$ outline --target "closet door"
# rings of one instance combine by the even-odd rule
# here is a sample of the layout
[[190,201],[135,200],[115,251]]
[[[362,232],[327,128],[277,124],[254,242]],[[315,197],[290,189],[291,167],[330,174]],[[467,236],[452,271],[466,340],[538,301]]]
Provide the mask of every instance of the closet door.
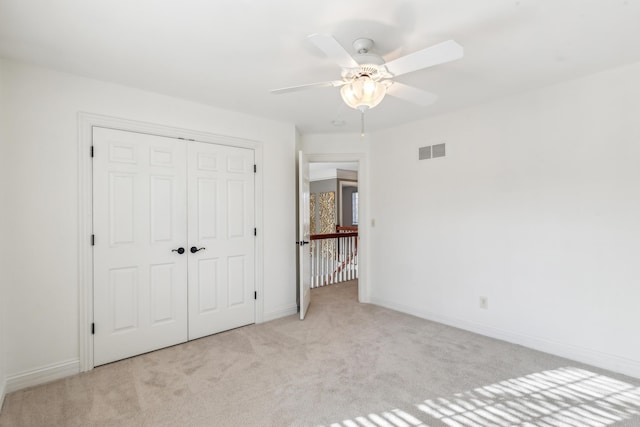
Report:
[[187,324],[187,248],[186,143],[177,139],[99,128],[94,128],[94,161],[93,204],[95,242],[94,251],[94,365],[99,365],[186,341],[188,337]]
[[254,231],[254,150],[195,142],[188,145],[188,172],[189,310],[189,340],[255,322]]

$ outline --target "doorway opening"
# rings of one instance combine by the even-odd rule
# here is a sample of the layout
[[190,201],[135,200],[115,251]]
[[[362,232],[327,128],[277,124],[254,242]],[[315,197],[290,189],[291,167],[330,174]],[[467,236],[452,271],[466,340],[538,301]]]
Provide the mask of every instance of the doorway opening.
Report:
[[[349,233],[356,235],[351,246],[355,256],[345,256],[344,260],[354,259],[357,264],[357,288],[358,302],[365,303],[370,303],[370,289],[368,269],[367,265],[369,243],[368,216],[368,166],[366,153],[305,153],[299,150],[297,163],[298,189],[298,239],[296,243],[298,247],[298,284],[297,295],[300,319],[304,319],[311,302],[311,252],[310,223],[311,217],[310,210],[310,165],[316,163],[339,163],[344,170],[344,163],[357,163],[358,196],[352,196],[352,201],[357,199],[357,219],[358,229],[356,234],[351,230],[336,230],[336,238],[347,238]],[[341,274],[350,270],[352,274],[356,272],[355,268],[346,269],[340,266]],[[323,287],[319,286],[314,292],[321,292]],[[336,184],[336,194],[340,187]],[[323,251],[321,246],[316,252]],[[336,224],[340,209],[336,215]],[[332,276],[335,268],[330,270]]]
[[310,191],[309,200],[310,228],[311,288],[317,288],[334,284],[358,280],[358,168],[358,162],[309,162]]

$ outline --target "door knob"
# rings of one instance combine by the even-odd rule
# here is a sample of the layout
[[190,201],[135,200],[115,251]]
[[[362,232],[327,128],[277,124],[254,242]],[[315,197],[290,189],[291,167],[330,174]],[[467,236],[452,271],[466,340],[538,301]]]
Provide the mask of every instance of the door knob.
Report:
[[172,252],[177,252],[179,254],[183,254],[185,251],[186,250],[182,247],[181,247],[177,249],[172,249]]
[[190,249],[191,254],[192,253],[195,253],[202,250],[203,250],[207,249],[203,247],[201,248],[197,248],[196,246],[192,246]]

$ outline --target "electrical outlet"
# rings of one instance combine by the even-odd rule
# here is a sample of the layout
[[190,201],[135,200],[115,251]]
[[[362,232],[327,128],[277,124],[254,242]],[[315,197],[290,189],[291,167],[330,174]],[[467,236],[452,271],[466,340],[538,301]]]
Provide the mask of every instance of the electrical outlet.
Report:
[[479,307],[482,309],[488,309],[488,298],[485,296],[480,296],[479,299]]

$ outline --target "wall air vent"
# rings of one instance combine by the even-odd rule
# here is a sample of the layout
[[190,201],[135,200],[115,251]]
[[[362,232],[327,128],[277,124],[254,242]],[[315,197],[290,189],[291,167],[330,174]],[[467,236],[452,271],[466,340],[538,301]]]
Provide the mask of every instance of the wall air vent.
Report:
[[424,160],[433,158],[444,157],[446,153],[445,148],[445,143],[422,147],[419,148],[419,160]]
[[431,146],[428,146],[424,147],[420,147],[419,150],[419,160],[431,159]]
[[444,157],[445,157],[445,144],[443,143],[441,144],[433,145],[432,148],[432,152],[433,158]]

